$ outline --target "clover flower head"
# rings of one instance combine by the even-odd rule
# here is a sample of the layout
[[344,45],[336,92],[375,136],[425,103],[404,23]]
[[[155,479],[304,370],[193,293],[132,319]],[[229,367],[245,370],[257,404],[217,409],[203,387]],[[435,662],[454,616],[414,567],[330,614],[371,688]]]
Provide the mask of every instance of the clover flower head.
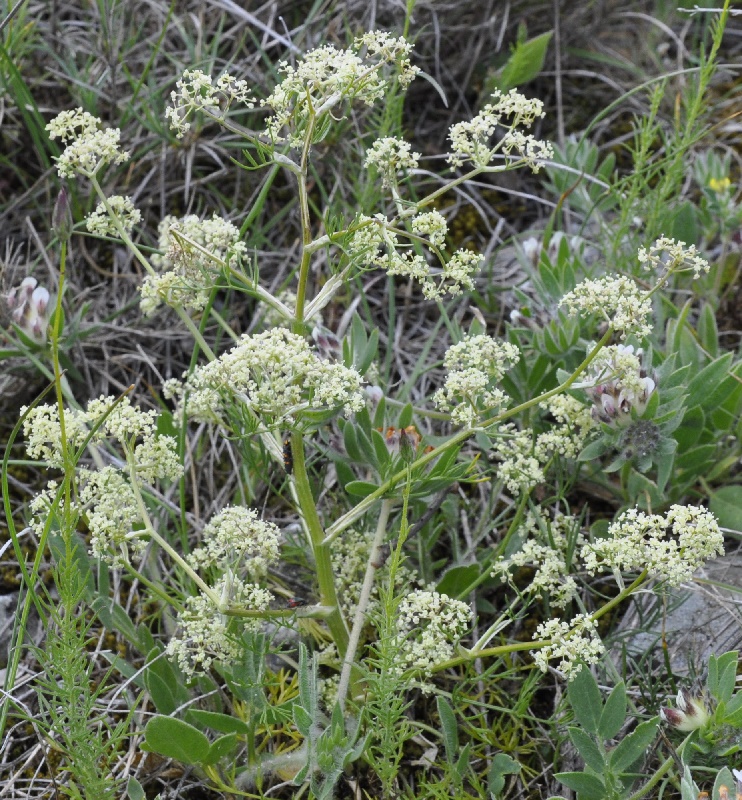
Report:
[[[467,161],[482,169],[488,166],[497,152],[502,152],[512,158],[513,152],[519,154],[514,163],[524,163],[537,172],[543,160],[553,157],[553,149],[550,144],[538,140],[515,129],[522,127],[529,128],[536,119],[544,116],[543,103],[536,99],[528,99],[512,88],[506,95],[497,90],[493,93],[492,102],[485,105],[479,114],[469,120],[452,125],[449,134],[453,149],[447,160],[455,167],[460,167]],[[507,129],[499,142],[491,143],[492,138],[499,125]]]
[[274,524],[260,519],[256,511],[244,507],[230,506],[221,511],[211,519],[204,529],[202,535],[202,545],[191,552],[186,560],[195,568],[215,567],[222,570],[244,571],[252,577],[265,575],[270,564],[278,560],[280,532]]
[[367,169],[372,166],[377,169],[382,179],[382,186],[389,187],[397,185],[399,174],[417,168],[420,154],[413,152],[409,143],[396,137],[383,137],[375,141],[367,151],[364,165]]
[[188,215],[180,219],[172,216],[166,216],[158,225],[159,247],[163,254],[153,256],[150,262],[162,272],[158,275],[146,277],[141,288],[141,307],[144,314],[151,315],[161,303],[200,311],[205,307],[219,271],[233,258],[240,258],[246,254],[246,245],[240,241],[240,230],[231,223],[214,213],[211,218],[202,220],[196,215]]
[[494,386],[509,368],[519,360],[520,355],[517,347],[485,335],[466,336],[462,341],[450,347],[444,357],[444,365],[448,371],[444,386],[433,394],[433,401],[442,411],[450,411],[453,421],[462,426],[472,426],[481,415],[507,404],[508,399],[504,392]]
[[24,334],[39,344],[45,343],[51,310],[50,299],[50,293],[45,287],[38,285],[36,278],[29,276],[22,280],[19,286],[12,289],[6,294],[5,298],[12,321],[22,330]]
[[187,381],[189,392],[186,415],[211,421],[218,420],[223,409],[222,396],[227,395],[238,400],[267,421],[272,427],[307,410],[343,410],[347,417],[365,406],[360,374],[353,368],[319,358],[303,337],[280,328],[253,335],[245,335],[237,345],[215,361],[195,371]]
[[[108,203],[112,213],[116,217],[123,228],[129,233],[134,226],[140,222],[142,218],[140,211],[134,207],[132,198],[115,195],[108,198]],[[99,236],[119,236],[118,231],[104,204],[100,202],[97,206],[95,211],[90,213],[86,219],[86,227],[89,232]]]
[[597,624],[588,614],[579,614],[568,623],[554,618],[540,624],[533,636],[533,640],[548,640],[548,643],[534,654],[534,662],[543,672],[547,672],[549,660],[561,658],[558,668],[568,680],[572,680],[580,671],[584,663],[589,664],[597,663],[605,651],[605,647],[597,632]]
[[681,731],[688,732],[704,727],[708,722],[711,716],[710,712],[702,697],[694,697],[687,689],[683,688],[678,691],[676,699],[676,708],[660,708],[660,717],[667,723]]
[[420,671],[427,675],[438,665],[450,659],[454,653],[454,645],[466,631],[471,621],[471,611],[466,604],[434,591],[416,590],[409,593],[399,604],[397,616],[397,628],[401,638],[400,659],[404,668]]
[[621,332],[623,339],[632,334],[640,338],[648,336],[651,332],[652,328],[648,321],[652,311],[651,301],[633,280],[625,276],[613,277],[607,276],[599,279],[584,281],[561,299],[559,305],[567,307],[570,316],[575,316],[581,311],[592,314],[598,314],[611,324],[616,331]]
[[171,105],[166,109],[165,116],[169,121],[171,130],[175,131],[178,139],[183,138],[192,125],[188,120],[197,112],[203,112],[215,119],[223,119],[233,102],[243,103],[247,108],[253,108],[256,104],[250,95],[246,81],[237,79],[225,72],[215,80],[201,70],[196,69],[185,71],[176,84],[176,89],[171,94]]
[[105,165],[111,163],[121,163],[129,159],[129,153],[120,150],[120,129],[100,130],[101,120],[79,108],[72,111],[63,111],[45,126],[51,139],[60,138],[66,147],[62,154],[56,160],[59,177],[71,177],[77,173],[90,177]]
[[638,259],[646,271],[655,270],[665,274],[682,271],[693,271],[693,278],[698,279],[702,273],[708,273],[710,269],[709,261],[699,256],[695,245],[686,246],[685,242],[676,240],[666,237],[661,237],[649,248],[640,248],[638,252]]
[[643,352],[641,347],[634,352],[634,346],[612,345],[603,348],[590,365],[587,375],[579,382],[572,385],[574,389],[584,388],[593,405],[592,414],[595,419],[615,426],[622,426],[631,420],[633,415],[642,415],[656,386],[655,382],[642,365],[641,358]]

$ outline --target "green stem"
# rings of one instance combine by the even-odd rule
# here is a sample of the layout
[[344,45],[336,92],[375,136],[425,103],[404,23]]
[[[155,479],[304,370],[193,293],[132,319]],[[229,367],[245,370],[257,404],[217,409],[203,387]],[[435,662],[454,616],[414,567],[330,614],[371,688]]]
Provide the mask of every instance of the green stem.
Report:
[[307,473],[303,441],[300,433],[292,432],[291,438],[294,484],[299,506],[309,537],[314,557],[321,604],[333,608],[326,621],[341,658],[347,653],[349,634],[338,603],[331,560],[331,551],[329,545],[324,543],[325,534],[319,516]]
[[[594,359],[610,339],[614,331],[610,326],[607,331],[571,376],[555,388],[484,421],[477,427],[461,431],[453,436],[443,444],[431,451],[424,454],[410,465],[410,471],[419,469],[444,454],[447,450],[460,444],[479,431],[498,424],[507,419],[550,398],[567,390]],[[324,543],[329,544],[343,531],[351,525],[406,477],[407,467],[391,477],[349,511],[328,527]]]

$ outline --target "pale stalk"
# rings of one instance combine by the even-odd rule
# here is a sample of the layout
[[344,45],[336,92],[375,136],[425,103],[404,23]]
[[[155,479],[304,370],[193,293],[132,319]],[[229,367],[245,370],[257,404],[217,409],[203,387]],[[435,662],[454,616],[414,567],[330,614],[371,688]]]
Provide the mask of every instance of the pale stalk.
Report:
[[135,464],[130,456],[128,460],[131,487],[144,525],[146,530],[136,532],[138,536],[146,533],[169,555],[172,560],[182,568],[217,608],[221,610],[221,598],[194,570],[155,529],[151,521],[139,488]]
[[366,571],[354,617],[353,624],[343,665],[337,695],[337,701],[343,708],[345,702],[351,679],[352,670],[362,631],[366,621],[366,615],[376,574],[379,567],[381,552],[387,531],[388,522],[393,502],[389,499],[385,499],[382,503],[375,533],[371,544]]

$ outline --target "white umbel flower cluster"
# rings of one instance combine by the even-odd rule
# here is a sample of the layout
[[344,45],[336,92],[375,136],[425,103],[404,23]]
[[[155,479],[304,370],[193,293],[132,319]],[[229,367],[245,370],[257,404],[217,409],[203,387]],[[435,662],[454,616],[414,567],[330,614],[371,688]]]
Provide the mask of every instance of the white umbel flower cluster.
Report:
[[189,120],[195,113],[201,112],[217,120],[223,119],[234,102],[240,102],[248,108],[254,108],[254,100],[250,95],[246,81],[237,79],[225,72],[215,81],[201,70],[195,69],[185,71],[176,84],[176,89],[171,94],[171,104],[164,113],[178,139],[183,138],[191,126]]
[[245,630],[257,630],[262,624],[260,617],[244,617],[239,611],[261,612],[267,609],[272,599],[271,593],[258,585],[257,580],[265,576],[270,565],[278,560],[280,531],[273,523],[260,519],[255,510],[231,505],[215,515],[202,532],[202,543],[187,556],[188,563],[206,577],[216,574],[212,598],[203,591],[199,596],[188,598],[185,608],[179,617],[179,633],[168,645],[167,651],[189,677],[197,671],[207,671],[214,661],[227,662],[235,660],[242,652],[240,637]]
[[647,514],[635,508],[626,510],[609,527],[607,537],[585,545],[582,549],[581,556],[588,571],[592,573],[608,570],[633,571],[647,570],[652,577],[671,586],[676,586],[691,578],[694,572],[709,559],[723,552],[723,536],[714,515],[706,509],[690,506],[672,505],[666,515]]
[[[136,209],[131,198],[115,195],[110,197],[107,201],[112,212],[126,231],[130,232],[136,224],[140,222],[142,218],[140,211]],[[99,236],[118,236],[118,232],[111,217],[106,209],[105,205],[101,202],[97,206],[95,211],[90,213],[86,219],[86,226],[88,231]]]
[[159,248],[164,255],[154,255],[150,262],[162,272],[157,275],[145,277],[141,290],[141,309],[147,315],[152,314],[161,303],[200,311],[206,305],[217,274],[230,259],[243,257],[247,247],[240,240],[240,230],[231,223],[214,213],[211,218],[202,220],[197,215],[189,215],[179,219],[173,216],[166,216],[158,226]]
[[200,420],[221,422],[226,403],[242,403],[259,416],[272,428],[290,418],[296,418],[304,411],[333,411],[341,409],[349,416],[365,407],[361,376],[356,370],[335,362],[322,360],[310,347],[304,338],[283,329],[274,329],[262,333],[243,336],[239,344],[213,362],[196,370],[186,381],[179,394],[187,393],[185,412],[187,416]]
[[442,411],[450,411],[452,420],[459,425],[472,427],[482,415],[507,405],[508,398],[503,391],[495,387],[504,375],[521,357],[515,345],[497,340],[487,335],[465,336],[462,341],[450,347],[444,357],[444,365],[448,372],[444,385],[433,394],[433,401]]
[[[87,443],[98,444],[104,441],[118,444],[124,453],[125,467],[106,466],[100,470],[83,468],[78,471],[79,494],[72,511],[85,514],[91,538],[90,546],[92,555],[118,566],[143,553],[146,544],[141,536],[143,525],[142,513],[131,481],[135,477],[138,489],[162,480],[176,481],[183,473],[175,438],[157,434],[157,411],[143,411],[131,405],[129,398],[102,397],[89,402],[85,410],[64,409],[64,426],[68,452],[74,452]],[[28,457],[45,461],[50,467],[63,468],[62,434],[57,405],[41,405],[29,410],[23,424]],[[52,506],[54,483],[49,485],[33,502],[35,517],[32,523],[37,532],[42,530]]]
[[580,672],[583,663],[590,664],[597,663],[605,651],[605,647],[597,632],[597,623],[589,615],[579,614],[568,623],[555,619],[551,619],[539,625],[533,636],[534,640],[549,640],[549,643],[534,653],[534,662],[543,672],[547,672],[549,660],[561,658],[558,668],[569,681]]
[[57,170],[60,177],[71,177],[77,174],[89,177],[95,174],[104,166],[111,163],[121,163],[129,159],[129,153],[120,150],[120,129],[100,129],[101,120],[80,108],[69,111],[63,111],[45,126],[51,140],[58,138],[67,145],[61,156],[57,158]]
[[333,119],[342,119],[346,115],[341,106],[356,100],[370,106],[383,99],[390,83],[381,75],[383,66],[396,64],[399,71],[398,82],[404,89],[420,70],[410,64],[409,55],[413,46],[401,38],[395,38],[384,32],[369,32],[356,39],[349,49],[339,50],[331,45],[325,45],[309,52],[294,65],[282,62],[278,69],[284,76],[282,81],[262,104],[273,112],[266,122],[267,133],[273,142],[287,142],[294,147],[302,146],[309,121],[331,113]]
[[497,478],[504,483],[511,495],[516,496],[528,491],[546,479],[540,463],[534,452],[533,431],[529,428],[518,430],[513,423],[507,423],[497,428],[498,440],[496,445],[493,449],[493,455],[498,459],[497,472]]
[[375,141],[367,151],[364,165],[367,169],[372,166],[376,168],[382,179],[382,186],[387,187],[396,186],[400,174],[417,168],[419,162],[420,154],[413,152],[409,143],[396,137],[384,137]]
[[492,576],[501,576],[510,581],[512,577],[513,568],[531,566],[535,571],[528,589],[530,593],[547,595],[551,605],[557,608],[564,608],[577,593],[577,584],[574,578],[570,575],[567,560],[569,552],[585,541],[579,530],[579,519],[557,512],[551,519],[543,509],[538,509],[538,516],[529,511],[518,535],[527,537],[520,550],[508,558],[502,557],[493,565]]
[[[506,95],[497,90],[492,94],[492,102],[485,105],[479,114],[470,120],[457,123],[450,128],[449,138],[452,144],[452,151],[447,160],[454,166],[461,167],[467,160],[476,167],[483,169],[489,166],[494,156],[499,152],[506,154],[514,164],[526,164],[535,172],[539,171],[543,161],[553,156],[552,146],[518,130],[519,126],[529,128],[536,119],[544,116],[543,103],[536,99],[528,99],[512,88]],[[504,135],[496,142],[491,142],[496,130],[500,126],[506,129]]]
[[666,237],[661,237],[649,248],[640,248],[638,252],[638,259],[646,271],[653,270],[667,274],[683,271],[693,271],[693,278],[698,279],[702,273],[708,273],[710,269],[709,261],[699,256],[695,245],[686,246],[685,242],[676,240]]
[[634,335],[640,339],[650,335],[652,328],[648,321],[652,313],[651,301],[647,294],[630,278],[623,276],[613,277],[605,276],[599,279],[584,281],[561,299],[559,305],[567,307],[570,316],[576,316],[581,312],[598,315],[611,324],[614,330],[621,333],[623,339],[630,335]]
[[[197,672],[207,672],[214,662],[223,663],[234,663],[241,657],[245,648],[239,637],[244,630],[259,630],[263,621],[259,618],[246,621],[232,618],[216,607],[209,597],[203,594],[186,598],[186,607],[179,616],[179,632],[168,644],[166,653],[175,660],[186,676],[191,677]],[[272,599],[272,593],[253,584],[246,584],[234,578],[226,577],[214,587],[219,596],[228,598],[233,604],[259,612],[267,609]]]
[[454,646],[471,624],[471,612],[467,604],[433,591],[417,590],[409,593],[399,604],[397,619],[397,627],[401,638],[400,645],[400,668],[419,671],[428,676],[435,667],[450,659],[454,653]]

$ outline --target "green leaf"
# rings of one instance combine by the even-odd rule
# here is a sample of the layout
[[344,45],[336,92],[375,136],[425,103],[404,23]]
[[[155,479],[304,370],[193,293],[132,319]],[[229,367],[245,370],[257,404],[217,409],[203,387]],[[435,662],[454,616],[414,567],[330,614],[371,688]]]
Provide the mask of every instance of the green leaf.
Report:
[[[527,41],[517,43],[512,53],[496,78],[497,88],[504,92],[528,82],[536,78],[543,68],[547,50],[553,31],[549,31]],[[685,241],[695,241],[692,239],[685,239]]]
[[491,798],[496,799],[505,787],[505,775],[510,774],[518,774],[521,769],[521,765],[511,757],[503,753],[499,753],[494,756],[487,776],[488,788]]
[[202,764],[207,757],[210,749],[209,741],[203,733],[193,726],[181,720],[165,716],[158,716],[151,719],[145,727],[145,741],[148,748],[167,758],[172,758],[184,764],[193,765]]
[[[698,318],[697,329],[699,340],[701,344],[711,357],[716,358],[718,354],[718,330],[714,312],[710,304],[704,303]],[[694,241],[691,239],[686,239],[683,241]]]
[[731,698],[734,692],[738,659],[738,651],[730,651],[718,657],[712,655],[709,659],[709,671],[707,679],[707,685],[709,692],[717,701],[728,702]]
[[589,669],[584,666],[568,685],[568,697],[577,721],[589,733],[597,734],[599,730],[599,723],[603,708],[600,691],[597,683]]
[[439,695],[436,698],[438,712],[440,719],[442,736],[444,743],[447,760],[450,766],[455,763],[458,752],[459,745],[458,736],[458,728],[456,718],[452,708],[445,698]]
[[153,670],[147,669],[144,674],[144,679],[145,685],[155,707],[160,714],[169,715],[179,708],[169,684],[164,680]]
[[616,685],[606,701],[599,723],[599,734],[603,740],[609,740],[618,734],[625,720],[627,711],[627,699],[624,681],[621,681]]
[[[700,406],[695,406],[686,410],[681,422],[674,432],[673,435],[677,442],[680,452],[685,451],[697,443],[703,431],[705,423],[705,415]],[[659,393],[655,392],[652,396],[656,396]]]
[[129,800],[146,800],[146,795],[143,788],[137,779],[133,777],[130,777],[127,782],[126,791]]
[[343,427],[343,436],[345,449],[349,457],[356,462],[363,462],[364,460],[362,456],[358,445],[354,427],[351,423],[346,422]]
[[377,484],[364,481],[353,481],[345,485],[346,492],[352,496],[365,497],[371,494],[379,488]]
[[226,733],[247,734],[250,730],[250,726],[243,721],[237,718],[226,714],[196,709],[192,709],[188,711],[190,719],[196,721],[204,726],[221,733]]
[[609,763],[613,772],[618,773],[627,771],[647,750],[650,744],[654,741],[659,718],[655,717],[639,724],[633,732],[624,738],[610,754]]
[[[719,392],[726,378],[734,357],[733,353],[729,352],[713,361],[696,374],[689,384],[686,405],[692,407],[697,405],[710,410],[720,403]],[[730,385],[729,392],[735,387]],[[722,392],[726,398],[727,393]]]
[[710,498],[709,507],[711,511],[717,518],[721,526],[742,532],[742,485],[734,484],[722,487],[712,492]]
[[583,462],[595,460],[603,456],[608,448],[608,446],[603,439],[599,439],[585,446],[578,456],[578,461]]
[[400,413],[398,418],[397,427],[401,428],[405,428],[412,424],[413,414],[413,406],[408,403],[402,409]]
[[237,733],[229,733],[218,738],[212,743],[206,758],[202,761],[206,765],[212,765],[216,764],[222,760],[233,755],[238,743],[237,737]]
[[569,772],[555,774],[556,779],[569,788],[579,793],[580,800],[605,800],[606,794],[605,785],[599,777],[580,772]]
[[605,771],[605,759],[603,754],[594,740],[581,728],[569,727],[568,732],[571,741],[583,759],[586,766],[600,774]]
[[480,576],[480,568],[474,564],[454,567],[445,572],[436,587],[436,591],[454,598],[459,598],[461,594],[466,592],[474,581]]

